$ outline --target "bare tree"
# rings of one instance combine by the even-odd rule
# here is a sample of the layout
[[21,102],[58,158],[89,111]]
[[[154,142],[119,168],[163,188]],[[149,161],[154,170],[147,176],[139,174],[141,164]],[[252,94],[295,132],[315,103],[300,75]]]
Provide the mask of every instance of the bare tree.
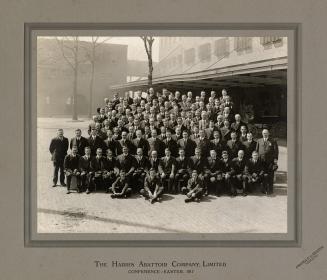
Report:
[[153,71],[153,67],[152,50],[152,46],[154,41],[154,37],[152,36],[141,36],[141,40],[142,39],[144,43],[145,49],[148,59],[148,86],[151,87],[152,85]]
[[96,56],[96,50],[98,46],[110,40],[110,38],[104,38],[106,39],[100,41],[100,37],[96,37],[92,36],[91,39],[91,43],[90,48],[85,47],[86,55],[87,60],[90,62],[91,66],[91,76],[89,88],[89,102],[88,117],[90,118],[92,117],[93,103],[93,88],[95,76]]
[[69,66],[73,71],[74,78],[73,79],[73,87],[72,110],[72,117],[73,121],[78,119],[77,108],[77,92],[78,76],[79,64],[83,61],[79,60],[79,37],[75,36],[73,37],[56,37],[57,42],[62,55],[64,59]]

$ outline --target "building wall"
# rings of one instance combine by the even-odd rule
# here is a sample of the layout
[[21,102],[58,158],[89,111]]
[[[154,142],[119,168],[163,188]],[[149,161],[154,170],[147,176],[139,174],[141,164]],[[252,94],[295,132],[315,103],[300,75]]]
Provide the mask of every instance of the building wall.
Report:
[[287,37],[160,37],[159,48],[159,68],[157,74],[159,76],[194,72],[217,68],[221,68],[229,66],[282,57],[287,57]]
[[[43,39],[38,40],[37,67],[37,90],[38,116],[65,115],[71,115],[71,98],[73,94],[73,71],[64,59],[57,44],[56,40],[50,39]],[[108,96],[109,92],[108,88],[114,84],[126,82],[127,76],[127,46],[123,45],[109,44],[98,45],[96,52],[96,59],[93,92],[93,106],[92,111],[95,113],[100,104],[103,104],[103,99]],[[78,92],[77,105],[79,115],[87,115],[89,106],[90,85],[91,75],[91,63],[85,60],[85,49],[91,46],[89,42],[80,42],[80,59],[82,62],[79,67],[77,91]]]

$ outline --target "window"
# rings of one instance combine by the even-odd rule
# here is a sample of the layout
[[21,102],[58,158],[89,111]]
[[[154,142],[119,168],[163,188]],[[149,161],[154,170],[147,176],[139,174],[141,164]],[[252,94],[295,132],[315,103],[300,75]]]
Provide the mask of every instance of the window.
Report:
[[204,44],[200,46],[199,45],[198,54],[199,59],[201,62],[210,61],[211,59],[211,44],[209,43],[205,43],[207,44]]
[[272,36],[269,36],[265,37],[260,37],[260,42],[262,45],[266,45],[268,44],[280,42],[282,41],[282,37]]
[[235,47],[236,51],[240,51],[253,49],[252,48],[252,38],[250,37],[236,37],[235,40]]
[[184,63],[188,65],[191,64],[193,64],[195,61],[195,49],[193,48],[191,49],[185,50],[184,53]]
[[223,38],[215,41],[214,46],[214,54],[218,57],[223,57],[228,55],[229,53],[229,39],[227,38]]

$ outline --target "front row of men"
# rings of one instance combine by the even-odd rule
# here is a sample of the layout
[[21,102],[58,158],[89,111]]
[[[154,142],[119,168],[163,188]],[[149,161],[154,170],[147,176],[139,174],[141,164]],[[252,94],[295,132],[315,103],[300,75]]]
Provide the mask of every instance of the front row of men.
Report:
[[152,203],[159,200],[162,193],[184,193],[187,197],[184,202],[199,201],[202,196],[210,193],[219,196],[226,190],[232,197],[240,193],[245,196],[259,184],[263,193],[272,193],[272,177],[278,165],[268,165],[259,159],[257,151],[253,151],[251,159],[247,161],[244,156],[244,150],[239,150],[236,158],[230,159],[227,151],[222,151],[222,158],[218,157],[215,150],[211,150],[208,158],[201,157],[201,149],[195,148],[195,155],[189,158],[185,156],[185,149],[179,148],[179,156],[175,158],[171,156],[171,151],[166,147],[165,156],[159,159],[156,151],[152,151],[150,159],[144,156],[142,148],[138,148],[136,157],[130,154],[127,147],[123,147],[123,153],[115,158],[109,148],[104,158],[101,147],[96,150],[96,156],[92,158],[90,147],[85,147],[85,156],[78,156],[77,147],[73,145],[71,153],[64,158],[64,172],[66,176],[67,194],[70,194],[72,177],[76,178],[77,191],[82,192],[85,188],[87,193],[100,188],[112,193],[111,198],[127,198],[133,193],[140,193]]

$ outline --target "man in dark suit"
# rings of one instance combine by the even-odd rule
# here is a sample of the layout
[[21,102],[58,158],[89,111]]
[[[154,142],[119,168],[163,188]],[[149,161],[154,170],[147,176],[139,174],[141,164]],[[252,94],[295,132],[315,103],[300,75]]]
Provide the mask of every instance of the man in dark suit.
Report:
[[118,168],[118,163],[117,159],[113,156],[113,152],[109,149],[107,149],[106,152],[106,157],[104,161],[103,181],[105,186],[106,192],[108,193],[111,186],[115,181],[117,177],[115,173],[115,172]]
[[198,175],[197,170],[193,170],[192,173],[191,178],[188,180],[187,187],[183,187],[182,190],[183,193],[186,194],[187,198],[185,200],[186,203],[193,201],[195,201],[199,202],[203,194],[204,187],[203,185],[203,181]]
[[87,190],[88,188],[89,190],[90,180],[92,176],[91,165],[91,151],[90,147],[85,147],[85,152],[84,156],[80,157],[79,163],[79,167],[81,174],[80,176],[81,180],[81,186],[80,188],[81,190],[85,188],[85,186]]
[[257,140],[257,144],[256,149],[259,155],[259,157],[263,162],[265,165],[266,172],[268,173],[268,182],[266,192],[266,194],[269,194],[273,192],[273,188],[274,172],[277,170],[278,166],[277,167],[279,151],[277,143],[275,140],[269,137],[269,132],[266,128],[262,132],[263,137]]
[[118,165],[119,165],[119,169],[125,171],[126,174],[125,174],[128,180],[128,183],[131,184],[132,180],[132,175],[135,169],[136,164],[135,159],[130,153],[129,155],[129,151],[127,146],[123,146],[122,150],[122,154],[117,157]]
[[206,194],[210,193],[210,192],[215,194],[218,196],[220,196],[222,190],[222,186],[223,180],[221,175],[222,171],[220,160],[217,156],[217,154],[215,150],[210,150],[210,155],[207,159],[205,167],[204,181],[205,181],[207,189],[206,190]]
[[114,157],[118,156],[119,148],[120,145],[118,141],[113,138],[113,132],[110,130],[108,130],[107,133],[107,138],[108,139],[104,140],[104,149],[106,150],[110,149],[111,150]]
[[208,156],[210,149],[210,141],[206,138],[205,131],[201,129],[200,131],[199,129],[199,137],[195,139],[196,146],[201,150],[201,156],[206,157]]
[[80,130],[79,128],[75,130],[75,134],[76,136],[71,139],[70,144],[70,148],[71,150],[73,146],[76,146],[77,148],[77,154],[81,156],[83,156],[85,152],[85,147],[88,146],[88,142],[86,138],[82,136],[81,128]]
[[69,143],[67,138],[63,136],[63,129],[58,129],[57,132],[57,137],[53,138],[50,143],[49,150],[52,156],[51,155],[51,159],[53,162],[54,167],[53,178],[53,187],[55,187],[57,183],[58,179],[58,171],[60,171],[60,182],[62,186],[66,186],[65,181],[64,183],[65,178],[64,169],[64,159],[67,154],[68,147]]
[[71,182],[72,177],[75,176],[77,180],[77,186],[78,192],[81,192],[80,187],[80,178],[79,161],[80,157],[77,153],[77,149],[78,150],[76,146],[73,146],[72,149],[71,154],[66,155],[65,159],[64,160],[64,168],[66,177],[67,187],[67,194],[71,194],[70,190]]
[[153,151],[157,151],[158,157],[160,158],[164,156],[164,145],[162,141],[157,137],[157,132],[156,130],[152,130],[151,133],[152,137],[148,139],[149,147],[149,156],[151,155]]
[[232,191],[233,195],[237,195],[237,190],[242,190],[243,197],[247,195],[246,182],[246,178],[247,178],[245,170],[246,162],[245,158],[244,157],[244,153],[243,149],[238,151],[238,156],[232,160],[231,166],[232,166],[231,174],[232,180]]
[[187,157],[190,157],[194,155],[194,151],[196,147],[196,143],[193,140],[189,139],[188,133],[185,129],[182,134],[183,138],[178,141],[178,147],[184,149],[186,158]]
[[94,128],[92,128],[90,137],[86,140],[88,140],[88,146],[89,146],[91,150],[91,154],[92,156],[96,156],[96,152],[99,147],[102,151],[104,148],[104,143],[102,139],[97,135],[97,130]]
[[261,191],[264,193],[266,192],[266,186],[268,182],[267,179],[268,179],[268,175],[265,171],[265,167],[263,163],[259,158],[258,153],[257,151],[253,151],[251,159],[248,160],[245,167],[247,178],[247,188],[249,192],[251,192],[255,190],[256,185],[262,185]]
[[229,192],[231,196],[235,196],[234,195],[232,188],[231,179],[231,174],[232,168],[231,161],[230,159],[227,151],[223,151],[222,154],[221,164],[222,168],[222,176],[224,184],[225,190],[226,188]]
[[178,146],[176,141],[172,139],[172,134],[168,129],[166,132],[166,139],[163,140],[164,145],[165,149],[167,148],[171,151],[171,155],[174,157],[176,157],[178,154]]
[[151,169],[155,170],[156,174],[158,175],[162,173],[162,169],[160,165],[160,158],[159,160],[158,155],[157,150],[156,152],[155,150],[151,152],[151,155],[149,161],[149,169]]
[[132,176],[133,180],[132,181],[134,186],[134,190],[137,191],[139,191],[142,187],[144,183],[144,180],[149,169],[150,163],[149,164],[149,160],[145,155],[144,157],[142,148],[137,148],[137,150],[135,158],[135,169]]
[[242,125],[243,126],[247,127],[245,123],[241,120],[241,116],[240,114],[236,114],[235,117],[235,123],[234,121],[231,125],[231,129],[236,132],[237,132],[238,135],[240,135],[240,130]]
[[253,140],[253,137],[252,132],[248,132],[246,136],[247,138],[247,140],[243,142],[242,142],[245,155],[244,156],[246,160],[249,160],[252,156],[252,152],[256,150],[256,148],[257,142]]
[[[103,156],[102,155],[102,150],[101,148],[97,148],[96,152],[96,156],[91,159],[91,163],[90,165],[92,172],[92,179],[91,177],[92,185],[96,188],[94,189],[102,188],[103,184],[103,176],[105,169],[105,160]],[[86,192],[88,194],[91,192],[90,185]]]
[[149,144],[147,140],[142,137],[142,132],[141,130],[137,130],[136,133],[136,138],[132,140],[133,146],[134,144],[134,149],[136,152],[138,148],[141,148],[143,152],[144,155],[148,155],[149,149]]
[[232,159],[238,156],[238,151],[244,148],[243,147],[242,143],[237,139],[237,134],[234,130],[232,133],[231,131],[231,139],[227,141],[227,145],[226,143],[228,153],[230,157],[230,159]]
[[168,193],[176,192],[175,191],[174,181],[176,165],[175,160],[176,159],[171,156],[171,152],[167,147],[165,150],[165,156],[161,158],[161,164],[162,170],[161,177],[165,187]]
[[222,137],[222,138],[226,143],[229,139],[230,141],[231,135],[231,131],[232,131],[230,127],[230,122],[228,120],[224,120],[224,125],[220,130]]
[[175,182],[177,185],[177,193],[180,193],[182,188],[183,187],[184,187],[188,180],[190,176],[191,170],[191,163],[189,158],[185,156],[185,151],[183,148],[179,148],[179,157],[176,158],[176,169]]
[[222,151],[226,150],[226,146],[225,142],[221,139],[220,131],[214,131],[213,133],[213,137],[214,139],[210,141],[210,150],[215,150],[219,159],[222,155]]
[[127,139],[127,132],[123,131],[121,134],[121,138],[123,138],[117,142],[119,142],[118,155],[121,155],[123,152],[123,148],[126,147],[127,147],[130,154],[135,154],[135,148],[133,144],[130,140]]
[[199,148],[195,148],[194,153],[194,157],[193,155],[190,159],[191,169],[193,170],[197,170],[200,177],[201,178],[203,178],[206,161],[206,158],[202,157],[201,155],[201,151]]
[[149,171],[149,173],[146,177],[144,182],[144,186],[140,191],[141,194],[147,199],[148,199],[151,204],[155,202],[155,201],[159,201],[164,189],[162,185],[162,183],[160,179],[157,175],[155,170],[151,168]]

